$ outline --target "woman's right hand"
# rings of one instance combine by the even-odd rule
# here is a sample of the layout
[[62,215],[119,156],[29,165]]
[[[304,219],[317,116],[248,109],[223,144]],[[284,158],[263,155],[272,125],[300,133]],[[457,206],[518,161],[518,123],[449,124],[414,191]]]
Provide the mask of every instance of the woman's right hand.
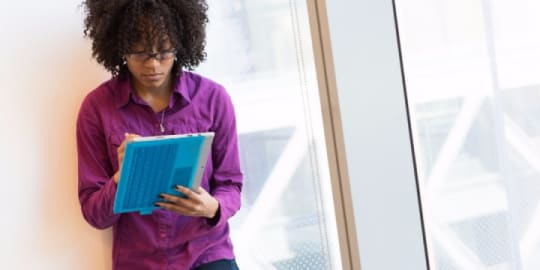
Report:
[[139,135],[135,134],[126,133],[124,141],[121,144],[117,149],[117,153],[119,168],[117,172],[115,174],[113,178],[115,183],[118,184],[120,177],[120,172],[122,167],[124,155],[125,153],[126,143],[131,141],[135,138],[140,137]]

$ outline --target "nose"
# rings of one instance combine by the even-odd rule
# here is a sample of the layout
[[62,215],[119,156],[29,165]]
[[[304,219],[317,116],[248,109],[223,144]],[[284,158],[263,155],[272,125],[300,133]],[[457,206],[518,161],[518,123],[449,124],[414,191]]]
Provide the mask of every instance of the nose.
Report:
[[152,56],[145,60],[144,65],[146,67],[155,67],[159,65],[160,63],[160,61],[156,58],[158,57]]

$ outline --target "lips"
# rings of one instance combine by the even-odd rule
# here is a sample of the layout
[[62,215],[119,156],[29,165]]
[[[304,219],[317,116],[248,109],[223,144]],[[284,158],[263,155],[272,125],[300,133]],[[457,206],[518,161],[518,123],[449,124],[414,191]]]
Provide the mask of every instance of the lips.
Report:
[[163,74],[157,73],[159,74],[144,74],[143,77],[144,78],[151,81],[156,81],[161,79],[162,75]]

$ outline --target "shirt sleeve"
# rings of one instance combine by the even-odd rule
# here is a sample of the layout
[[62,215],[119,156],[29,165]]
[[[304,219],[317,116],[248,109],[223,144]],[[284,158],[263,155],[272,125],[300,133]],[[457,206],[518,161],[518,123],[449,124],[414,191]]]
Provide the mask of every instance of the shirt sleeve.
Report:
[[217,104],[214,114],[214,129],[215,135],[212,150],[212,156],[214,171],[210,187],[210,193],[219,201],[219,208],[214,218],[208,220],[209,225],[219,226],[226,222],[239,210],[241,203],[241,194],[243,177],[240,166],[238,144],[238,139],[236,125],[236,119],[233,104],[229,95],[222,89],[219,92]]
[[113,170],[107,152],[107,144],[100,120],[94,108],[88,98],[82,104],[77,120],[76,136],[77,140],[78,168],[78,194],[82,212],[84,217],[89,224],[98,229],[104,229],[113,225],[118,219],[120,215],[116,215],[112,212],[116,190],[116,184],[113,179]]

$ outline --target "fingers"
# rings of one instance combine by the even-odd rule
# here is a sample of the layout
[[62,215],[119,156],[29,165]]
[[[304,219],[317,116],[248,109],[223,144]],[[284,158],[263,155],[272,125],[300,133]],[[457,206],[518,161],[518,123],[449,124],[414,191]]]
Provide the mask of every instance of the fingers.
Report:
[[170,211],[176,213],[187,216],[192,216],[194,217],[203,216],[202,213],[201,207],[193,208],[175,204],[163,202],[159,202],[155,205]]
[[156,205],[163,208],[180,214],[191,216],[199,216],[203,215],[204,211],[204,206],[198,198],[194,197],[183,198],[181,197],[165,194],[161,194],[160,197],[165,201],[157,202]]
[[125,150],[127,142],[133,141],[135,138],[140,137],[139,135],[135,134],[125,133],[125,139],[117,149],[117,153],[119,166],[122,164],[125,152]]
[[204,190],[200,187],[198,187],[196,191],[193,190],[185,187],[183,186],[178,185],[176,188],[176,189],[187,197],[190,198],[194,198],[194,199],[199,197],[202,195],[201,190]]
[[176,199],[172,202],[187,204],[188,203],[195,204],[199,204],[203,202],[203,199],[202,194],[196,192],[190,189],[183,186],[178,185],[175,189],[186,196],[186,198],[179,197],[166,194],[162,194],[162,195],[170,197],[174,197]]
[[208,200],[207,198],[211,196],[202,188],[198,188],[194,191],[182,186],[178,186],[176,189],[187,197],[176,196],[168,194],[161,194],[160,197],[164,200],[162,201],[156,202],[156,206],[172,211],[179,214],[190,216],[208,216],[209,214]]
[[129,142],[136,138],[141,136],[135,134],[125,133],[125,139],[117,149],[117,157],[119,169],[118,170],[115,174],[114,176],[114,180],[118,185],[119,179],[119,173],[122,167],[123,161],[125,154],[125,150],[127,142]]

